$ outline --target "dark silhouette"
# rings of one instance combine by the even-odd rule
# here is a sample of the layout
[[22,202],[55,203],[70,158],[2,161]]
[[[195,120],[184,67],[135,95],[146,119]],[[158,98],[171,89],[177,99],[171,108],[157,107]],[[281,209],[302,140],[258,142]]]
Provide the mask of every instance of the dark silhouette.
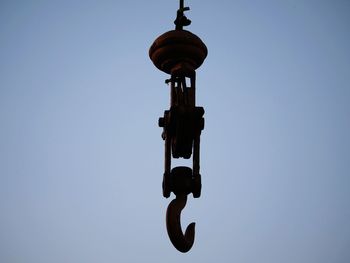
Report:
[[[163,128],[162,138],[165,140],[165,169],[163,177],[163,197],[169,198],[172,191],[177,197],[168,205],[166,221],[168,234],[171,241],[178,250],[184,253],[189,251],[193,245],[195,233],[195,223],[192,223],[188,226],[184,235],[181,228],[180,218],[182,209],[185,207],[188,194],[192,193],[194,198],[200,197],[201,191],[200,158],[200,136],[201,132],[204,128],[204,111],[203,107],[197,107],[195,101],[195,86],[196,74],[195,70],[200,67],[207,55],[207,48],[198,36],[182,28],[191,24],[191,22],[183,13],[189,10],[189,7],[184,7],[184,0],[180,0],[180,5],[175,22],[175,30],[169,31],[158,37],[151,46],[149,51],[149,55],[155,66],[162,71],[171,75],[170,79],[166,80],[166,84],[170,83],[170,92],[171,102],[170,109],[164,112],[164,116],[159,119],[159,126]],[[190,159],[193,152],[193,167],[192,168],[182,166],[171,169],[171,157],[176,158]],[[190,80],[189,88],[186,83],[186,77]]]

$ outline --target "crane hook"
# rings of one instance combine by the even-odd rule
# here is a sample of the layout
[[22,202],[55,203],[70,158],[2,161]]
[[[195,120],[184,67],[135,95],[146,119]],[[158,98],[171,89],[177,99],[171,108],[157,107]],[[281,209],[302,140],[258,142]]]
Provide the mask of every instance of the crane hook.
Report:
[[183,253],[188,252],[192,247],[194,243],[195,233],[195,223],[193,222],[186,227],[185,235],[183,235],[181,224],[181,212],[185,206],[187,201],[187,194],[178,194],[174,200],[172,200],[168,206],[166,216],[166,223],[168,235],[172,243],[176,249]]

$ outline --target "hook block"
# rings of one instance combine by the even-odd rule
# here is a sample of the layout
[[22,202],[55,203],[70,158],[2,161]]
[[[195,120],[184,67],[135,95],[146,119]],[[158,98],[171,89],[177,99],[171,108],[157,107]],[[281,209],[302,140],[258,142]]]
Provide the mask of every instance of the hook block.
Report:
[[170,173],[164,173],[163,178],[162,186],[163,192],[163,196],[169,198],[172,191],[176,196],[183,195],[187,195],[192,193],[194,198],[200,197],[201,193],[201,174],[194,174],[191,168],[183,166],[179,166],[172,169]]
[[175,195],[179,195],[183,194],[187,195],[192,192],[192,169],[188,167],[182,166],[178,166],[180,167],[176,167],[171,170],[172,190],[173,191]]

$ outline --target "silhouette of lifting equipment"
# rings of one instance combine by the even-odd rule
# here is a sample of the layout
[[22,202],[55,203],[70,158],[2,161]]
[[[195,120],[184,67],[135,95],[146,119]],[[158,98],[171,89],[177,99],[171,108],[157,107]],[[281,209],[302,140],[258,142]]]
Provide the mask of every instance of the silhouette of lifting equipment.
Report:
[[[182,209],[185,207],[188,194],[192,193],[194,198],[200,197],[201,193],[200,156],[200,138],[201,132],[204,128],[204,108],[196,106],[195,98],[196,86],[196,74],[195,70],[201,66],[207,55],[207,48],[198,36],[182,28],[191,24],[191,22],[183,13],[189,10],[189,7],[184,7],[184,0],[180,0],[180,6],[175,22],[175,30],[168,31],[157,38],[150,48],[149,55],[152,61],[157,68],[171,76],[165,83],[170,84],[170,109],[165,111],[163,117],[159,118],[159,126],[163,128],[162,138],[165,142],[165,163],[162,187],[164,197],[169,198],[172,191],[176,196],[175,200],[171,201],[167,209],[166,218],[167,231],[170,239],[175,248],[184,253],[189,251],[193,245],[195,233],[195,223],[191,223],[183,235],[180,219]],[[190,159],[193,152],[193,168],[182,166],[171,169],[171,157]],[[187,86],[186,79],[189,79],[191,85]]]

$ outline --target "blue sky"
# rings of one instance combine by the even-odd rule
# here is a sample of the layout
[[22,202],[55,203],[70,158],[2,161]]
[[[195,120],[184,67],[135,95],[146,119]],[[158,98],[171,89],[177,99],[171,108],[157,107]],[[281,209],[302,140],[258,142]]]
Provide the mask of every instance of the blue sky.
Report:
[[[157,70],[148,58],[148,49],[157,36],[172,28],[179,1],[0,1],[0,261],[12,263],[69,262],[187,262],[346,263],[350,261],[350,177],[350,60],[349,1],[206,1],[185,1],[191,8],[187,15],[193,23],[187,28],[202,38],[209,50],[208,58],[197,72],[197,103],[205,108],[206,127],[202,134],[201,152],[202,196],[198,199],[190,198],[182,216],[183,226],[196,221],[196,241],[190,253],[182,254],[175,250],[168,239],[165,226],[165,212],[170,199],[162,198],[163,144],[156,121],[169,106],[169,91],[164,81],[168,76]],[[174,165],[188,165],[189,161],[177,160]]]

